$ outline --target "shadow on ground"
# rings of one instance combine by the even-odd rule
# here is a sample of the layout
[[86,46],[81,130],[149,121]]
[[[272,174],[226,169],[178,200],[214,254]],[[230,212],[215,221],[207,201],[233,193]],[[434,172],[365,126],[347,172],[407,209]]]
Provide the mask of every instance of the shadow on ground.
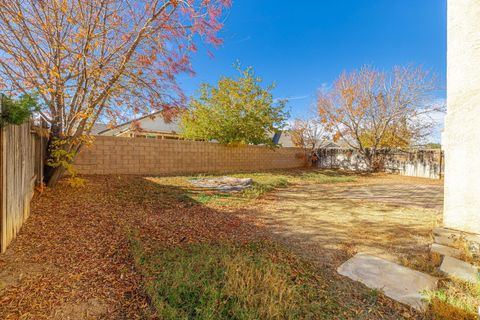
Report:
[[440,222],[443,202],[443,186],[402,182],[383,184],[375,183],[375,177],[366,183],[354,183],[330,185],[299,185],[294,188],[278,192],[269,196],[262,207],[260,217],[264,224],[276,238],[300,250],[308,259],[323,265],[336,267],[345,260],[344,253],[366,252],[394,260],[405,255],[426,253],[432,241],[432,229]]
[[[122,176],[91,176],[85,189],[73,189],[63,184],[34,198],[31,216],[6,254],[0,257],[0,319],[139,319],[151,317],[150,305],[142,287],[142,279],[135,269],[129,249],[128,235],[134,228],[147,245],[149,241],[169,246],[224,240],[244,242],[273,236],[306,257],[327,267],[318,269],[318,276],[326,287],[326,294],[335,295],[335,301],[345,312],[331,317],[341,319],[396,319],[407,317],[423,318],[419,314],[367,289],[359,284],[337,275],[333,267],[338,261],[348,257],[351,238],[361,244],[369,244],[384,250],[394,247],[404,250],[419,243],[423,243],[433,219],[430,214],[407,214],[386,219],[366,210],[361,211],[351,207],[354,199],[342,200],[335,206],[328,202],[327,193],[331,198],[337,191],[328,186],[277,193],[270,204],[232,212],[207,207],[189,197],[187,189],[159,184],[142,177]],[[417,222],[403,223],[411,217],[415,217]],[[389,208],[381,207],[378,212],[387,212]],[[422,240],[418,242],[413,234],[418,234]],[[382,239],[390,240],[381,244]]]

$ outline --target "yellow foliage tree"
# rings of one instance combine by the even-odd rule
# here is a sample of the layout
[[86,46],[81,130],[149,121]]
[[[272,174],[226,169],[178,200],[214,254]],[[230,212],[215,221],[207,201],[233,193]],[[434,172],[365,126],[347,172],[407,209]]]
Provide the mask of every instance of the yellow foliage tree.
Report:
[[344,73],[336,80],[331,88],[318,93],[317,104],[320,120],[327,130],[333,133],[336,139],[341,139],[364,156],[367,166],[372,170],[380,169],[382,162],[382,157],[388,149],[399,148],[406,148],[428,136],[435,124],[430,115],[434,112],[443,110],[443,106],[433,105],[433,94],[437,88],[435,76],[419,67],[407,66],[405,67],[395,67],[389,72],[382,72],[370,67],[366,67],[349,73]]

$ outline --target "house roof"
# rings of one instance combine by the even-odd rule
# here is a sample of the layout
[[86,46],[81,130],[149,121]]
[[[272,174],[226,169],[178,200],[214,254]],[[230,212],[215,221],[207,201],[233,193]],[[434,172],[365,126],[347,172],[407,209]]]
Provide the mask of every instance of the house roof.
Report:
[[125,127],[133,123],[133,122],[140,121],[147,118],[154,117],[157,115],[162,113],[164,111],[158,111],[151,113],[135,119],[133,119],[111,128],[107,128],[97,133],[98,135],[102,135],[109,132],[110,131],[116,131],[123,127]]
[[332,148],[341,148],[339,144],[338,144],[333,141],[325,141],[325,144],[320,147],[323,148],[327,148],[325,149]]
[[91,134],[96,135],[100,134],[99,133],[108,129],[108,125],[103,123],[95,123],[92,128],[91,130]]

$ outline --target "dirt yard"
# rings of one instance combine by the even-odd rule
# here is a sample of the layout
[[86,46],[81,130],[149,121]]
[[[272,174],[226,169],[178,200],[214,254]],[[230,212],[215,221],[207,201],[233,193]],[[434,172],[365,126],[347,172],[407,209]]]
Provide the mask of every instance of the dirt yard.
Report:
[[432,229],[440,223],[443,203],[443,186],[441,181],[408,177],[381,175],[359,178],[354,183],[333,184],[302,184],[271,194],[265,198],[260,215],[263,222],[276,238],[296,248],[304,256],[317,263],[336,267],[345,260],[347,256],[359,252],[366,252],[393,260],[398,260],[403,257],[418,255],[428,252],[429,246],[432,242]]
[[366,251],[394,258],[417,252],[425,252],[430,241],[430,233],[438,218],[442,205],[442,185],[436,181],[383,176],[369,177],[351,177],[329,173],[295,171],[291,172],[251,174],[255,182],[254,190],[234,195],[220,195],[192,189],[187,181],[192,177],[158,178],[108,176],[91,176],[85,189],[75,189],[63,184],[34,198],[32,215],[5,255],[0,256],[0,319],[158,319],[143,285],[147,280],[138,272],[130,246],[132,233],[141,241],[148,252],[150,243],[167,248],[180,248],[198,243],[225,242],[246,242],[269,238],[279,241],[307,260],[315,263],[315,274],[310,277],[318,312],[311,319],[395,319],[408,318],[423,319],[424,315],[419,314],[361,285],[336,274],[335,267],[357,251]]

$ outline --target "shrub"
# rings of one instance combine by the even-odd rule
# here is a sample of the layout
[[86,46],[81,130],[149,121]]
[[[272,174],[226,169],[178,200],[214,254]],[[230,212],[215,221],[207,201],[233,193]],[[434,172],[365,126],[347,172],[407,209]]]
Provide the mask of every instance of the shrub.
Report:
[[34,111],[38,110],[38,106],[37,99],[35,95],[22,95],[18,100],[14,100],[11,98],[1,94],[1,103],[0,124],[0,128],[8,124],[20,125],[29,119]]

